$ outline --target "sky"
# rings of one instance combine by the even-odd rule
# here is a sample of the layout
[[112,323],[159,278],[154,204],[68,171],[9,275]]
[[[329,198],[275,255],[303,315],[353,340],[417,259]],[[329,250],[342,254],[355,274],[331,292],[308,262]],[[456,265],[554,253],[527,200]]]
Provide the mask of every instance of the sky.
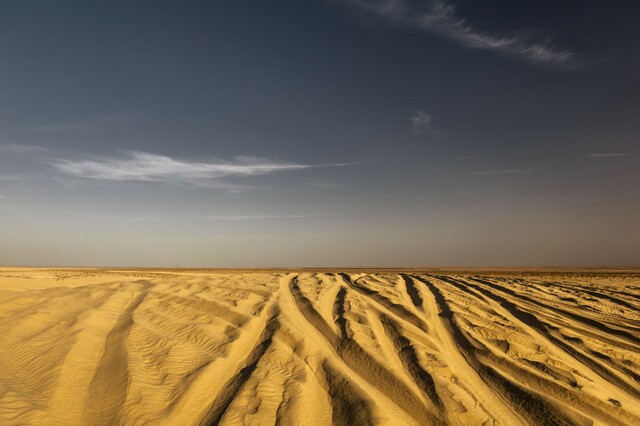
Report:
[[640,266],[640,25],[640,1],[622,1],[394,0],[96,1],[0,0],[0,265],[69,266],[230,267],[467,266]]

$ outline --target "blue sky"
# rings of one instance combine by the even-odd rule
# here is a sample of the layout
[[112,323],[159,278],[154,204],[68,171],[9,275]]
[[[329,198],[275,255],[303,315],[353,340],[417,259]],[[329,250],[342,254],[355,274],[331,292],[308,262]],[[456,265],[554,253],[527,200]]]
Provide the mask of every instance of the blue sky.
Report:
[[640,127],[640,58],[637,2],[566,1],[562,2],[355,0],[210,2],[206,1],[0,1],[0,265],[161,266],[208,267],[505,265],[639,266],[640,169],[637,165]]

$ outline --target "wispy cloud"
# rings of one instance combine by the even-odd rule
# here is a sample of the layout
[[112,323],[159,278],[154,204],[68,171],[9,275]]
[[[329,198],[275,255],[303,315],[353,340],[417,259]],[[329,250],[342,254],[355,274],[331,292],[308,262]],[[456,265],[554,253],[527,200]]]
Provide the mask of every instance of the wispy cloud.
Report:
[[522,170],[516,169],[500,169],[498,170],[493,170],[479,171],[467,173],[468,176],[485,176],[500,175],[517,174],[522,173]]
[[0,181],[11,181],[22,180],[26,178],[25,176],[21,175],[0,175]]
[[317,217],[316,215],[225,215],[217,216],[213,216],[202,216],[201,219],[220,221],[236,221],[259,220],[288,219],[302,219],[306,218]]
[[413,28],[437,34],[455,41],[469,48],[493,51],[524,59],[534,63],[559,65],[569,63],[574,55],[571,51],[558,49],[548,44],[526,40],[520,37],[510,36],[500,36],[476,31],[463,19],[456,16],[455,6],[451,4],[446,0],[431,0],[426,5],[409,0],[344,0],[386,20],[395,25]]
[[[287,219],[300,219],[318,217],[318,215],[304,214],[290,214],[250,215],[235,214],[231,215],[211,215],[201,216],[183,217],[180,219],[197,220],[224,221],[239,221],[262,220]],[[162,222],[176,220],[176,218],[137,216],[128,217],[104,217],[92,218],[96,221],[107,222],[125,222],[147,222],[151,223],[158,222]]]
[[587,155],[587,157],[592,158],[604,158],[619,157],[623,157],[629,155],[625,153],[620,153],[614,152],[612,153],[594,153]]
[[496,169],[492,170],[477,171],[468,173],[467,172],[467,176],[488,176],[503,175],[507,175],[526,174],[539,173],[544,172],[540,170],[528,169]]
[[226,161],[213,158],[208,161],[191,161],[175,159],[169,156],[159,155],[142,152],[128,152],[122,157],[100,157],[89,159],[58,159],[53,162],[53,167],[60,172],[74,177],[99,180],[114,181],[131,181],[181,183],[203,186],[232,189],[238,189],[237,185],[231,184],[221,181],[226,178],[266,175],[278,172],[307,169],[317,167],[343,166],[347,164],[322,164],[314,165],[279,162],[257,157],[237,157],[231,161]]
[[117,217],[94,217],[90,219],[94,221],[105,222],[112,222],[116,223],[123,222],[125,223],[130,222],[153,222],[166,221],[168,218],[156,217],[144,217],[134,216],[132,217],[121,216]]
[[424,134],[430,126],[432,121],[432,117],[428,114],[420,110],[416,110],[414,114],[410,120],[412,124],[412,130],[416,133],[420,134]]

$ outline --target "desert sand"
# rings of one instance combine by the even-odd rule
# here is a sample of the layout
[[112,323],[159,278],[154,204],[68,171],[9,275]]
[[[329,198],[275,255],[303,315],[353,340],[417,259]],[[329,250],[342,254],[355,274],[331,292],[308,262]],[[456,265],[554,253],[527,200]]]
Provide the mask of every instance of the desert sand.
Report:
[[514,425],[572,424],[640,425],[640,277],[637,273],[454,271],[234,271],[45,269],[0,268],[0,425],[128,425],[265,424]]

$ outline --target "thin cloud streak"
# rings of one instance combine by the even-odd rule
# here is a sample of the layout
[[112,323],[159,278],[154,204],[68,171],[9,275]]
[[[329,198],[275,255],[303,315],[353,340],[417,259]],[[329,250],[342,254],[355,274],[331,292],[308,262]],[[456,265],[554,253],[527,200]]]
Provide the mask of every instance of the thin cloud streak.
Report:
[[592,154],[587,155],[587,157],[592,158],[604,158],[619,157],[623,157],[629,155],[625,153],[594,153]]
[[541,170],[525,169],[496,169],[494,170],[489,170],[472,172],[465,174],[468,176],[485,176],[506,175],[525,174],[538,173],[545,172]]
[[264,158],[254,157],[236,157],[232,162],[213,158],[207,162],[200,162],[180,160],[167,156],[134,151],[127,152],[125,156],[120,158],[106,157],[99,157],[92,159],[59,159],[54,161],[52,165],[56,170],[70,176],[87,179],[113,181],[134,181],[190,184],[199,186],[234,189],[238,186],[220,181],[225,178],[236,177],[258,176],[287,171],[300,170],[318,167],[324,167],[343,166],[348,164],[320,164],[316,165],[275,162]]
[[343,0],[385,19],[394,25],[413,28],[433,33],[455,41],[468,48],[493,51],[524,59],[534,63],[559,65],[568,64],[573,58],[574,54],[566,50],[561,50],[545,44],[528,41],[518,37],[499,36],[478,32],[468,25],[465,20],[456,16],[455,6],[444,0],[432,0],[426,7],[414,5],[410,0]]
[[258,220],[283,219],[301,219],[308,218],[317,217],[317,215],[224,215],[222,216],[202,216],[201,219],[219,221],[235,221]]
[[[215,215],[201,216],[183,217],[180,219],[197,220],[224,221],[240,221],[251,220],[274,219],[300,219],[318,217],[318,215],[312,215],[301,214],[297,215]],[[93,220],[104,222],[162,222],[176,220],[176,218],[152,217],[103,217],[99,218],[94,218]]]
[[92,218],[92,220],[102,222],[148,222],[167,221],[167,218],[155,217],[99,217],[95,218]]

